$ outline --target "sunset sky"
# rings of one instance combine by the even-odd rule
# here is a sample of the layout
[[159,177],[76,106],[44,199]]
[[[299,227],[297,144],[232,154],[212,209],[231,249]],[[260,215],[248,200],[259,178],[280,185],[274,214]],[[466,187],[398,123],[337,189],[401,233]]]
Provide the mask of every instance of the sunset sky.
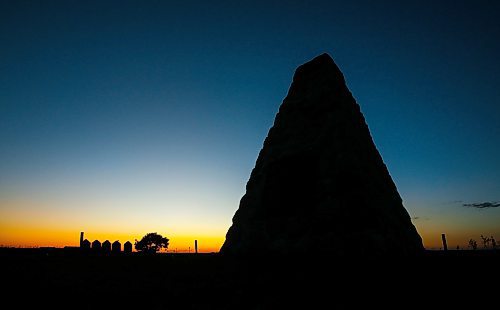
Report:
[[427,248],[440,248],[440,233],[447,233],[449,247],[465,246],[471,237],[479,242],[481,233],[500,239],[500,1],[263,1],[0,1],[0,246],[78,246],[79,232],[84,230],[88,239],[134,241],[149,232],[157,232],[171,239],[170,250],[187,251],[197,238],[202,252],[219,251],[262,144],[291,82],[295,67],[326,51],[331,55],[344,73],[349,88],[360,105],[380,153]]

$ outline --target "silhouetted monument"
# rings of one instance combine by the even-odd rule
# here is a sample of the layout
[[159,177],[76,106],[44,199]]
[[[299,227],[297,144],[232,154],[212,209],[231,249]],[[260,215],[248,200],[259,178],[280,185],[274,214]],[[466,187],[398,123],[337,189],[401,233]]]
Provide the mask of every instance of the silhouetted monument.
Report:
[[111,244],[109,240],[107,240],[102,243],[102,252],[105,253],[110,253],[111,251]]
[[422,241],[413,225],[384,163],[372,140],[368,127],[358,105],[346,85],[343,75],[330,56],[324,53],[297,69],[287,96],[280,107],[273,126],[269,132],[246,187],[246,193],[242,198],[221,250],[222,254],[248,255],[257,254],[322,253],[341,255],[355,255],[359,254],[378,255],[394,254],[411,255],[423,251]]
[[128,242],[125,242],[124,247],[124,253],[132,253],[132,243],[130,241],[126,241]]
[[196,255],[198,252],[198,242],[199,241],[195,240],[195,251]]
[[112,247],[112,252],[115,253],[120,253],[121,251],[121,243],[117,240],[118,241],[113,242]]
[[92,243],[92,250],[95,252],[100,252],[101,250],[101,242],[97,240],[94,240]]
[[85,250],[89,250],[91,246],[91,244],[89,240],[86,239],[82,241],[81,244],[81,248]]
[[82,245],[84,238],[84,232],[81,232],[80,237],[80,247],[82,247]]

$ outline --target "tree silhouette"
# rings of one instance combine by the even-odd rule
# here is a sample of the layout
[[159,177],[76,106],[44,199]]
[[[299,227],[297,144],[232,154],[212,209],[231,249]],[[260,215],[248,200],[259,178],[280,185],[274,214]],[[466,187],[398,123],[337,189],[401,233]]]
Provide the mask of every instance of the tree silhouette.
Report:
[[496,249],[497,243],[496,245],[496,241],[492,235],[491,237],[491,241],[493,250],[494,249]]
[[491,240],[489,237],[484,237],[483,235],[479,236],[481,237],[483,243],[483,247],[486,248],[488,248],[488,246]]
[[472,250],[476,250],[477,248],[477,242],[475,240],[471,239],[469,241],[469,246]]
[[135,240],[135,249],[140,252],[144,253],[153,254],[162,249],[162,248],[167,249],[169,245],[169,239],[159,234],[155,233],[148,233],[139,241]]

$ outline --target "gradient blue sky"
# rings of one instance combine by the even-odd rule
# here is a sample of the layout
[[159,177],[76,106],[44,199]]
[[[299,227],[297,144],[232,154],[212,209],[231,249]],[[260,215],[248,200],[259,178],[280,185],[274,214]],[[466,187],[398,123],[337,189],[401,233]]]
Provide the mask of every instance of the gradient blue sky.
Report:
[[[139,235],[155,230],[170,236],[204,236],[223,241],[263,141],[286,94],[295,68],[321,53],[328,52],[342,69],[349,87],[361,107],[378,148],[427,247],[439,246],[440,232],[446,232],[453,244],[465,244],[470,236],[479,240],[479,234],[500,235],[500,208],[475,209],[462,204],[500,201],[500,60],[500,2],[494,1],[189,1],[1,1],[0,6],[0,215],[0,244],[27,244],[20,236],[24,226],[41,235],[64,224],[59,233],[95,232],[96,239],[106,234]],[[51,245],[56,232],[32,244]]]

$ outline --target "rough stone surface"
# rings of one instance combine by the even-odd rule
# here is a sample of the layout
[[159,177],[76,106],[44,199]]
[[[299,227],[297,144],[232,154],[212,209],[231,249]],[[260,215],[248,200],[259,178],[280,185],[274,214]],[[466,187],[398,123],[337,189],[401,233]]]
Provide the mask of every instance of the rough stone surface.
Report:
[[423,251],[422,240],[412,223],[386,167],[372,140],[368,127],[358,105],[347,87],[342,73],[328,54],[322,54],[297,69],[287,96],[283,102],[261,150],[246,187],[246,193],[242,198],[221,250],[222,254],[249,255],[319,253],[339,255],[385,255],[389,254],[412,255]]

